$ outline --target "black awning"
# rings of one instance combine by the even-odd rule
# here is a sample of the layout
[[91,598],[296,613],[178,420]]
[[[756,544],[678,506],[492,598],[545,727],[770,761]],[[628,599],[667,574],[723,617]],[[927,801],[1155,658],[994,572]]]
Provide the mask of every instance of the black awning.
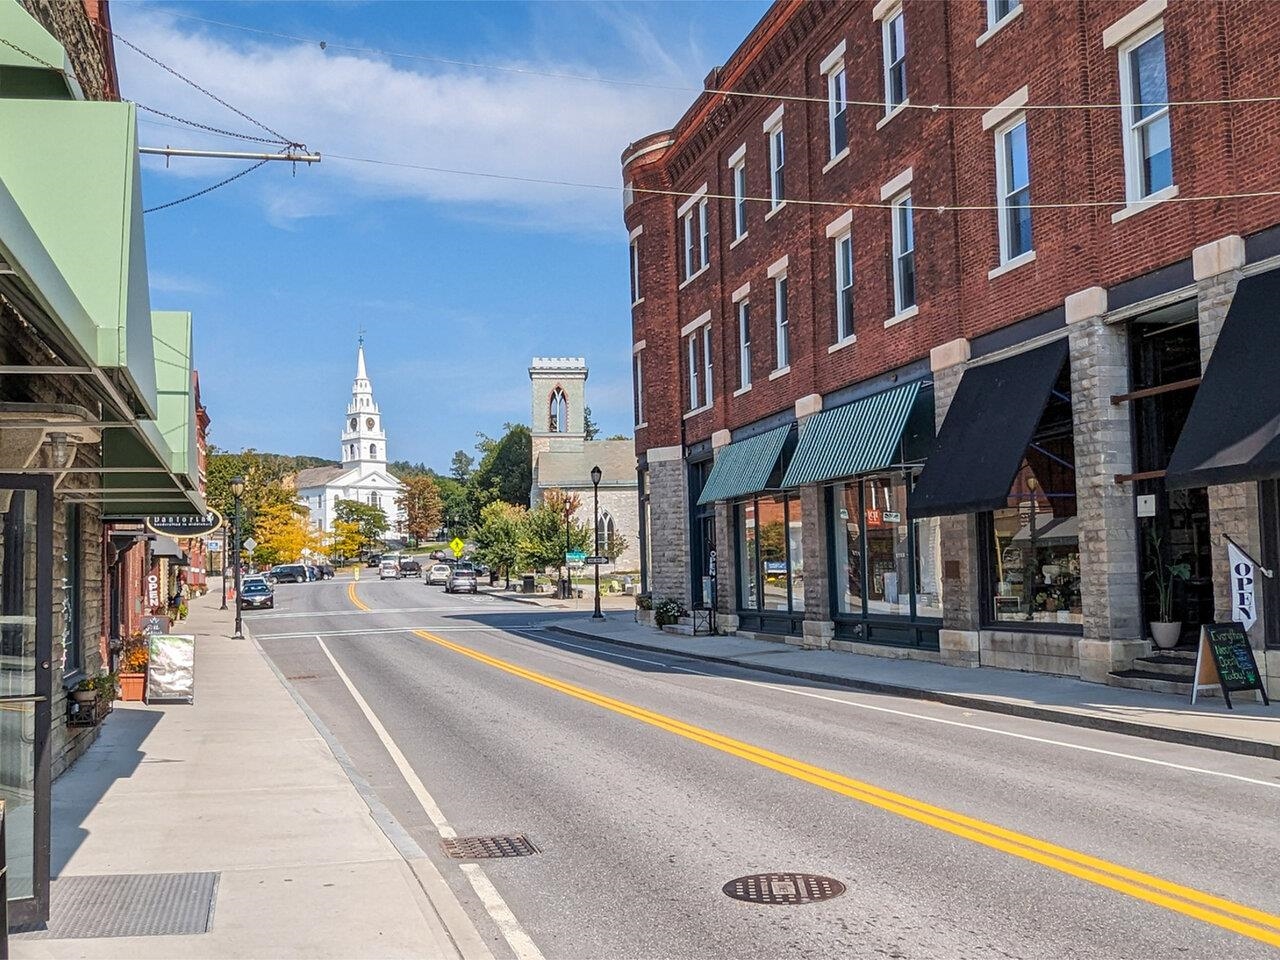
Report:
[[1172,489],[1268,479],[1280,476],[1280,392],[1277,388],[1276,358],[1280,356],[1280,269],[1240,280],[1187,419],[1167,467],[1166,486]]
[[1069,352],[1067,340],[1060,340],[997,362],[970,368],[963,375],[924,468],[908,500],[912,517],[964,514],[1006,507],[1008,494]]

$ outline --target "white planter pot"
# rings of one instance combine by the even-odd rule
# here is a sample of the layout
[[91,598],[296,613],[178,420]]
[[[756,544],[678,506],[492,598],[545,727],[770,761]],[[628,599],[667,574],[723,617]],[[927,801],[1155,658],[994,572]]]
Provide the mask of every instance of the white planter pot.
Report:
[[1176,646],[1180,636],[1182,628],[1182,622],[1151,622],[1150,626],[1153,640],[1158,649],[1170,649]]
[[637,622],[649,626],[653,626],[655,621],[654,615],[654,611],[637,609],[636,612],[636,618]]

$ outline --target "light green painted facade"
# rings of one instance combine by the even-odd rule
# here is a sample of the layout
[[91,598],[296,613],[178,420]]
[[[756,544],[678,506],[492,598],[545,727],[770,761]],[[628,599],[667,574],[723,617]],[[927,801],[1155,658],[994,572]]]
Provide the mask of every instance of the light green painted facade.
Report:
[[31,97],[65,99],[84,99],[65,49],[15,0],[0,0],[0,34],[14,46],[0,45],[0,97]]

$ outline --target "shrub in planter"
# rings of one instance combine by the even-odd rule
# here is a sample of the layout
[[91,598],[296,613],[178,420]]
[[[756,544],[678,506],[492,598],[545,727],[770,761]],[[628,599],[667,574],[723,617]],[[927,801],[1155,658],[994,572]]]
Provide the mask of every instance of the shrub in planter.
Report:
[[677,623],[681,616],[686,616],[688,612],[680,601],[674,598],[666,598],[659,601],[654,605],[655,622],[658,627]]
[[119,677],[122,701],[140,701],[144,700],[146,678],[149,661],[149,640],[146,635],[138,632],[129,637],[125,642],[119,665],[120,669]]
[[86,703],[94,701],[99,697],[99,691],[95,678],[87,677],[83,679],[70,691],[69,696],[78,703]]
[[653,599],[651,593],[640,593],[635,596],[636,608],[639,610],[651,611],[653,608]]

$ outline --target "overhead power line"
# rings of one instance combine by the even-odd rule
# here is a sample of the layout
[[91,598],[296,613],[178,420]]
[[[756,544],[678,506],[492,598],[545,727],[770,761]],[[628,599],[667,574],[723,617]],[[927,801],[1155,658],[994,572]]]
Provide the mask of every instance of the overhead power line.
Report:
[[229,184],[241,178],[263,166],[269,161],[264,159],[220,181],[188,195],[144,210],[144,214],[156,212],[167,209],[200,197]]
[[[828,103],[828,97],[699,87],[548,70],[504,64],[480,62],[440,56],[405,52],[302,36],[166,10],[170,17],[316,46],[323,50],[331,49],[483,70],[555,79],[686,93],[719,95],[790,102]],[[1164,107],[1182,108],[1280,103],[1279,95],[1200,99],[1159,102],[1144,102],[1144,106],[1157,109]],[[1125,103],[1087,103],[1027,104],[1018,109],[1027,111],[1084,110],[1114,110],[1133,106]],[[931,112],[950,111],[969,111],[986,112],[999,104],[906,103],[902,109]],[[884,109],[884,98],[852,100],[847,98],[842,102],[848,106]]]
[[[625,190],[623,186],[450,168],[400,161],[327,153],[325,159],[372,165],[409,169],[440,174],[578,189],[586,189],[619,193]],[[1130,205],[1128,200],[1099,200],[1095,201],[1071,201],[1001,205],[995,204],[964,204],[913,202],[913,209],[940,213],[992,211],[1007,209],[1018,210],[1121,207]],[[709,200],[774,204],[772,197],[746,196],[739,198],[732,195],[632,186],[634,194],[660,195],[684,199],[697,197]],[[1190,196],[1180,195],[1151,203],[1200,202],[1256,199],[1280,197],[1280,189],[1229,194]],[[823,200],[786,198],[784,204],[839,209],[892,209],[895,205],[890,202],[864,202],[848,200]],[[1142,205],[1141,200],[1132,205]]]

